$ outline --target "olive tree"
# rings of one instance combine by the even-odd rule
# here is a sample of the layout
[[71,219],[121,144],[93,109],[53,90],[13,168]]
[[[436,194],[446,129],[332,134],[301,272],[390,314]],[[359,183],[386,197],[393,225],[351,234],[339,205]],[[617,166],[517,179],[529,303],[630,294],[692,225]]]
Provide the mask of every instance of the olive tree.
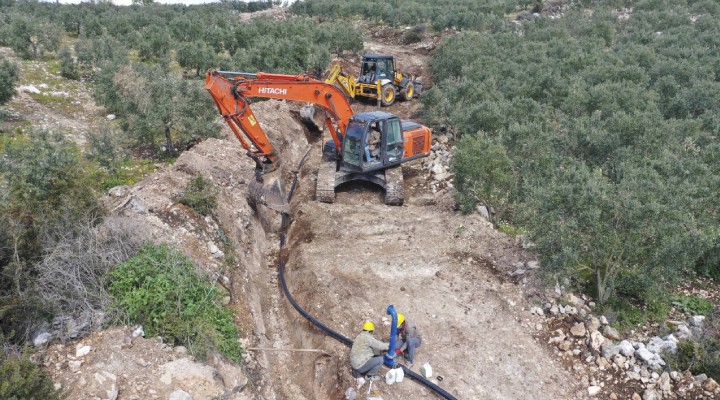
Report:
[[24,58],[37,58],[41,56],[46,52],[52,52],[58,49],[62,35],[62,30],[56,25],[40,20],[30,19],[23,16],[13,19],[10,25],[10,46]]
[[171,154],[175,154],[175,142],[186,142],[196,138],[211,137],[218,135],[217,112],[209,95],[205,92],[201,82],[194,80],[186,80],[161,65],[149,66],[142,64],[129,64],[119,68],[113,79],[115,90],[119,95],[117,99],[121,108],[121,116],[124,121],[123,126],[139,144],[157,145],[160,137],[164,138],[164,150]]
[[7,103],[16,93],[15,88],[18,78],[19,71],[16,65],[3,57],[0,57],[0,105]]

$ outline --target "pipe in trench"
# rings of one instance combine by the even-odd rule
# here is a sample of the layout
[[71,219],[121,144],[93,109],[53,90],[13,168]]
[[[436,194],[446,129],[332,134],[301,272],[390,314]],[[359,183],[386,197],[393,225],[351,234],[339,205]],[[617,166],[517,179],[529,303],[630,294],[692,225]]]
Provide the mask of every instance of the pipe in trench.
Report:
[[[392,368],[393,367],[401,366],[405,375],[418,382],[424,385],[439,395],[448,400],[457,400],[454,396],[435,384],[401,364],[396,364],[394,358],[395,354],[394,350],[397,333],[397,315],[392,304],[387,308],[387,313],[391,315],[392,319],[390,351],[392,357],[385,356],[384,363]],[[293,307],[304,317],[327,334],[349,347],[352,346],[353,341],[330,328],[312,316],[299,305],[289,291],[285,277],[285,261],[283,257],[280,257],[278,271],[282,288],[286,297]],[[298,179],[298,175],[311,149],[308,149],[295,171],[292,185],[288,195],[288,205],[292,198]],[[286,241],[286,232],[289,222],[289,214],[282,212],[282,216],[280,240],[280,251],[284,248]],[[388,364],[389,359],[393,364]]]

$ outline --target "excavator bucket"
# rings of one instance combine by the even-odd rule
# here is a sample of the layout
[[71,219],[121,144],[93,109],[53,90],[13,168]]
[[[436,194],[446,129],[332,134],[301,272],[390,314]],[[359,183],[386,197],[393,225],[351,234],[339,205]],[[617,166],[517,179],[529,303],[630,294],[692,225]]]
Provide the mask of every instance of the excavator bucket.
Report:
[[285,193],[283,180],[280,176],[280,171],[278,170],[271,173],[264,174],[258,179],[253,180],[248,186],[248,198],[255,204],[261,204],[277,212],[289,214],[290,211],[286,193]]

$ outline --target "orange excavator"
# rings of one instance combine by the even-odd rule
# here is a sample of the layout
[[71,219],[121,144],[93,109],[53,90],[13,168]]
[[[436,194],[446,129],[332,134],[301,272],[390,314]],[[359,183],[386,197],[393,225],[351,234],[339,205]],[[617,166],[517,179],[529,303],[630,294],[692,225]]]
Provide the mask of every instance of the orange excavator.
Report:
[[330,203],[334,202],[336,188],[343,183],[355,180],[365,180],[376,184],[385,189],[385,203],[389,205],[401,205],[404,199],[403,180],[400,164],[430,155],[431,133],[429,128],[410,121],[402,121],[393,114],[379,111],[355,114],[341,89],[306,75],[285,75],[259,72],[250,73],[208,70],[205,87],[214,99],[219,111],[251,158],[256,162],[256,182],[249,188],[251,197],[270,208],[280,212],[289,212],[279,168],[281,160],[252,112],[250,98],[267,98],[311,103],[324,112],[324,118],[332,139],[324,143],[322,161],[318,171],[316,194],[317,200]]

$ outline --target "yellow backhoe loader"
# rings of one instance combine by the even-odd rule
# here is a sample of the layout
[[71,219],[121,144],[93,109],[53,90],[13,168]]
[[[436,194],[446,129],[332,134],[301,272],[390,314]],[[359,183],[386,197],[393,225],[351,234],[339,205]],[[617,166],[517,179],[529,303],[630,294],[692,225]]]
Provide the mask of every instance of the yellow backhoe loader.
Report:
[[325,83],[341,87],[353,99],[359,96],[375,99],[379,99],[382,106],[391,106],[399,95],[402,100],[409,100],[419,95],[422,84],[413,77],[396,70],[393,56],[371,54],[367,54],[362,57],[360,74],[357,78],[343,71],[341,66],[337,63],[332,66],[324,79]]

